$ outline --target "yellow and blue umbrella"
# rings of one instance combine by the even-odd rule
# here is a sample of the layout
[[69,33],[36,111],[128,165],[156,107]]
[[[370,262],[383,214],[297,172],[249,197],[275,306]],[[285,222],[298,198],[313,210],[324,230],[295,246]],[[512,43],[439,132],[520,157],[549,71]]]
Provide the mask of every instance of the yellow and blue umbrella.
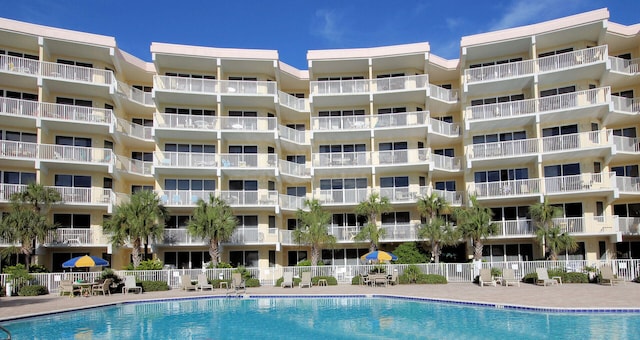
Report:
[[63,268],[73,268],[86,267],[105,266],[109,264],[108,261],[96,256],[83,255],[83,256],[76,257],[64,262],[62,265]]
[[370,252],[362,256],[361,257],[362,260],[368,260],[387,261],[394,261],[398,259],[397,256],[391,253],[383,251],[377,250],[376,251]]

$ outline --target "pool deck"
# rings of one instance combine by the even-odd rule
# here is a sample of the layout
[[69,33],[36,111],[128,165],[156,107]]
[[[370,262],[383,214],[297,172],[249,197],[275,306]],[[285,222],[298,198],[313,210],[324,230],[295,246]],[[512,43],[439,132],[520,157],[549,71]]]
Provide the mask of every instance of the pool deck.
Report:
[[[289,288],[271,287],[247,288],[246,295],[303,295],[307,296],[318,295],[388,295],[475,302],[502,305],[510,305],[545,308],[575,309],[633,309],[640,310],[640,284],[630,282],[611,287],[594,284],[568,284],[543,287],[522,283],[520,287],[488,286],[482,287],[469,283],[452,283],[444,285],[400,285],[384,287],[376,287],[344,285],[306,288]],[[175,290],[137,294],[115,294],[108,296],[77,297],[71,298],[67,296],[62,297],[55,294],[33,297],[22,297],[16,296],[0,298],[0,321],[41,314],[113,304],[128,301],[137,301],[210,296],[224,296],[229,292],[225,289],[208,290],[203,292]]]

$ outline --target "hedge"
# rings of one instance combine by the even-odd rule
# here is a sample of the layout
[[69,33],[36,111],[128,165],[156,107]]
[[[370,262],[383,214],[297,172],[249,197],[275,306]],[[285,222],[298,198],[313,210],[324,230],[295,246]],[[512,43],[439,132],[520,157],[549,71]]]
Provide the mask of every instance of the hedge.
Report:
[[45,286],[41,285],[27,285],[29,286],[24,286],[19,290],[18,295],[21,296],[32,296],[45,295],[49,294],[48,290]]

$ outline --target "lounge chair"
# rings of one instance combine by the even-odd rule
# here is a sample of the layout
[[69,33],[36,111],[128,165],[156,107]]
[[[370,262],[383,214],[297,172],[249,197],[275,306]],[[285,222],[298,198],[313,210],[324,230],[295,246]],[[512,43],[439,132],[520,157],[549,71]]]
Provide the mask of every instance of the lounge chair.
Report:
[[479,283],[481,287],[485,285],[490,285],[495,287],[496,286],[496,282],[493,278],[491,274],[491,269],[487,268],[482,268],[480,271],[479,279]]
[[181,289],[184,290],[197,290],[197,286],[191,283],[191,280],[190,275],[186,274],[188,275],[182,275],[181,278]]
[[213,290],[213,285],[209,283],[206,275],[204,274],[199,274],[198,277],[198,282],[196,285],[196,290],[199,289],[202,291],[202,290],[207,289]]
[[311,272],[302,272],[301,278],[301,282],[299,284],[300,288],[306,287],[310,288],[312,287]]
[[545,286],[549,285],[558,284],[558,280],[554,279],[556,278],[551,279],[549,278],[547,269],[545,268],[536,268],[537,277],[536,284]]
[[617,277],[617,275],[614,275],[613,271],[611,266],[607,265],[603,265],[600,269],[600,273],[601,275],[600,280],[600,284],[606,285],[607,284],[612,286],[617,283],[625,283],[624,279],[622,278]]
[[516,279],[514,270],[509,268],[507,268],[503,270],[502,277],[502,281],[504,286],[515,285],[520,286],[520,280]]
[[241,290],[243,293],[246,292],[246,286],[245,282],[242,278],[241,273],[232,273],[232,277],[231,288],[238,294]]
[[68,296],[73,298],[76,292],[79,294],[81,293],[81,288],[79,287],[74,287],[73,282],[72,280],[61,280],[59,286],[59,295],[62,296],[66,294],[70,295]]
[[96,295],[99,293],[103,295],[109,294],[110,296],[110,287],[112,283],[112,279],[108,278],[110,279],[105,279],[103,283],[94,284],[91,288],[92,295]]
[[122,289],[122,293],[125,294],[132,290],[135,292],[142,293],[142,287],[137,286],[135,276],[125,276],[125,283]]
[[291,272],[285,272],[283,275],[283,281],[281,285],[282,288],[284,288],[288,287],[293,288],[293,273]]
[[394,285],[398,284],[398,275],[397,271],[394,270],[391,275],[389,275],[387,276],[388,284]]

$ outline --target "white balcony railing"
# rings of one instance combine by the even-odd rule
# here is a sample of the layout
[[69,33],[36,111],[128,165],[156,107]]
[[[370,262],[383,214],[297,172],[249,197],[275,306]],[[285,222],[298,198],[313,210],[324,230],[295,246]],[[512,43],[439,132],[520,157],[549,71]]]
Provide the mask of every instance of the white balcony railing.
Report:
[[11,200],[11,196],[16,193],[21,192],[28,186],[25,184],[18,184],[0,183],[0,202],[8,202]]
[[88,228],[57,228],[57,229],[50,231],[45,239],[45,244],[56,245],[78,246],[85,245],[90,245],[95,243],[93,239],[94,235],[92,229]]
[[542,139],[542,152],[564,151],[590,148],[602,146],[613,146],[612,142],[603,131],[589,131],[585,132],[563,135],[544,137]]
[[10,115],[13,116],[32,117],[34,118],[38,116],[39,108],[39,102],[19,99],[8,98],[4,97],[0,97],[0,114]]
[[218,80],[219,88],[221,93],[229,94],[233,94],[260,95],[276,95],[277,91],[277,86],[276,82],[270,81],[257,81],[235,80]]
[[535,231],[534,226],[531,219],[518,219],[516,220],[493,221],[498,225],[497,233],[493,236],[533,236]]
[[117,155],[116,158],[116,169],[130,173],[148,176],[152,175],[153,162],[147,162],[139,160],[132,159]]
[[375,116],[375,128],[393,128],[413,126],[426,126],[429,122],[429,111],[418,111],[416,112],[401,113],[383,114],[379,114]]
[[97,123],[110,125],[113,121],[114,117],[112,109],[103,109],[99,108],[49,103],[40,103],[40,117],[50,119],[74,121],[84,123]]
[[76,162],[94,164],[102,164],[106,165],[113,164],[114,160],[112,150],[107,148],[82,147],[63,145],[39,144],[38,158],[45,160],[48,160],[64,162]]
[[278,95],[280,104],[289,108],[293,109],[297,111],[308,111],[308,107],[307,104],[308,100],[304,98],[298,98],[281,91],[278,91]]
[[426,89],[428,84],[428,75],[424,74],[422,75],[417,75],[397,77],[389,77],[372,79],[370,83],[376,87],[371,87],[373,92],[401,91],[405,90]]
[[615,183],[620,192],[635,193],[640,193],[640,178],[638,177],[616,176]]
[[318,190],[315,198],[322,204],[357,204],[361,202],[367,198],[370,190],[366,188],[362,188],[358,189],[338,189]]
[[457,102],[459,99],[458,91],[444,88],[442,87],[431,84],[429,84],[429,92],[431,97],[447,102]]
[[623,234],[630,235],[636,235],[640,234],[640,217],[619,217],[619,232],[620,230]]
[[439,169],[450,171],[456,171],[461,170],[461,157],[450,157],[436,154],[432,154],[431,159],[433,163],[434,168]]
[[429,161],[431,156],[431,149],[427,148],[423,148],[419,149],[390,150],[383,151],[379,151],[373,152],[373,158],[377,160],[377,164],[382,165],[412,164],[421,163],[425,163]]
[[146,106],[153,106],[154,104],[152,94],[152,92],[146,92],[131,86],[125,83],[118,81],[117,84],[117,91],[119,95],[123,96],[132,101]]
[[277,154],[259,153],[260,154],[241,153],[243,154],[231,153],[225,154],[220,154],[220,165],[223,167],[255,168],[268,168],[275,169],[277,162]]
[[387,197],[392,202],[410,202],[415,201],[417,196],[418,196],[418,192],[410,189],[410,187],[382,187],[379,191],[381,197]]
[[611,71],[631,75],[633,75],[639,72],[640,58],[630,59],[624,59],[616,57],[609,56],[609,60],[611,64]]
[[299,177],[306,177],[310,176],[310,170],[305,164],[301,164],[284,160],[279,160],[278,165],[279,171],[283,174]]
[[458,137],[460,134],[460,129],[459,124],[445,122],[434,118],[430,118],[429,123],[431,127],[433,132],[442,135],[454,137]]
[[416,225],[412,225],[411,223],[402,223],[398,222],[400,223],[388,224],[382,223],[380,228],[385,230],[385,236],[380,239],[386,241],[395,241],[418,240],[419,238],[417,232],[418,229]]
[[207,201],[209,200],[210,195],[216,195],[216,191],[212,190],[165,190],[158,193],[160,200],[163,205],[178,206],[195,206],[200,199]]
[[496,65],[486,66],[476,68],[464,69],[464,77],[467,83],[470,84],[480,82],[496,80],[531,75],[536,71],[536,64],[535,60],[524,60],[522,61],[514,62]]
[[297,144],[309,144],[306,131],[293,129],[285,126],[279,125],[279,136],[281,139],[290,141]]
[[264,238],[264,233],[257,228],[258,227],[253,228],[244,226],[246,227],[240,227],[234,230],[233,234],[227,243],[234,244],[261,243],[264,243],[265,239]]
[[166,91],[185,92],[205,94],[227,94],[250,95],[276,95],[276,83],[268,81],[253,81],[231,80],[222,80],[168,76],[155,75],[154,78],[154,88]]
[[197,237],[191,235],[186,228],[165,228],[162,242],[165,244],[180,245],[203,245],[206,243],[204,239]]
[[320,167],[334,167],[357,166],[366,166],[371,165],[370,152],[362,151],[364,152],[348,152],[326,153],[316,153],[312,155],[313,162],[313,166]]
[[505,141],[492,143],[474,144],[467,147],[472,150],[468,154],[469,159],[475,160],[479,159],[496,158],[511,157],[529,154],[534,154],[539,152],[540,139],[522,139],[520,140]]
[[355,80],[342,80],[320,81],[310,81],[311,93],[314,95],[349,94],[368,93],[370,88],[370,79],[359,79]]
[[2,54],[0,57],[0,72],[18,73],[22,74],[33,75],[38,75],[40,72],[40,62],[36,60],[25,58],[6,55]]
[[608,134],[610,138],[615,146],[617,151],[619,152],[632,153],[636,153],[640,152],[640,140],[636,137],[628,137],[613,135],[611,131],[612,130],[608,130]]
[[367,129],[371,128],[371,116],[363,115],[356,115],[352,116],[343,116],[321,117],[311,117],[311,123],[313,130],[322,131],[349,130]]
[[607,45],[603,45],[570,52],[541,58],[537,59],[538,71],[541,72],[555,71],[599,62],[605,62],[607,55]]
[[191,115],[167,113],[156,113],[155,115],[154,124],[156,128],[185,129],[198,129],[213,130],[218,129],[217,123],[218,121],[218,116],[202,115]]
[[420,197],[427,197],[434,193],[438,196],[442,198],[451,205],[456,206],[461,205],[466,194],[464,191],[450,191],[434,189],[432,186],[421,186],[419,194]]
[[553,218],[553,225],[560,227],[560,231],[564,233],[583,233],[586,231],[585,224],[585,217],[569,217],[565,218]]
[[155,165],[161,167],[182,168],[205,167],[214,167],[218,165],[218,155],[214,153],[176,152],[161,151],[160,152],[156,152]]
[[280,194],[279,197],[280,207],[285,210],[293,210],[297,211],[299,209],[304,209],[305,207],[304,203],[307,198],[305,197],[301,197],[288,195],[284,195]]
[[473,183],[469,186],[468,191],[475,194],[478,198],[499,197],[503,197],[528,195],[541,193],[541,187],[542,179],[519,179],[517,180],[512,180],[491,182]]
[[35,160],[38,156],[38,144],[34,143],[24,142],[11,141],[7,140],[0,140],[0,158],[13,159],[31,159]]
[[612,190],[615,184],[615,175],[614,171],[609,173],[585,173],[577,175],[550,177],[545,177],[544,180],[545,193],[556,193],[578,191],[590,191],[594,189],[610,189]]
[[272,132],[276,130],[278,126],[277,121],[275,117],[242,117],[223,116],[219,117],[220,123],[220,128],[226,130],[252,131],[263,132]]
[[258,205],[265,206],[274,206],[278,204],[278,191],[222,191],[219,193],[219,197],[232,206],[254,206]]
[[617,111],[632,114],[638,114],[640,111],[640,98],[628,98],[616,96],[611,95],[611,100],[613,104],[614,111]]
[[346,225],[337,225],[333,224],[328,226],[328,230],[329,234],[334,236],[338,242],[354,241],[355,236],[359,233],[360,227],[353,225],[354,226]]
[[69,65],[51,62],[41,62],[41,76],[48,77],[79,82],[89,83],[99,85],[106,85],[113,86],[115,83],[115,78],[113,72],[109,70]]
[[118,118],[118,131],[127,135],[131,137],[147,141],[153,141],[153,127],[148,126],[144,126],[130,122],[120,118]]
[[605,104],[609,101],[610,95],[610,86],[592,89],[533,99],[482,105],[468,106],[465,110],[465,117],[470,120],[477,120],[499,118],[521,116],[533,114],[539,112],[570,109],[574,108]]
[[88,204],[109,205],[115,203],[115,197],[112,189],[96,188],[74,187],[52,186],[51,187],[60,193],[64,204]]

